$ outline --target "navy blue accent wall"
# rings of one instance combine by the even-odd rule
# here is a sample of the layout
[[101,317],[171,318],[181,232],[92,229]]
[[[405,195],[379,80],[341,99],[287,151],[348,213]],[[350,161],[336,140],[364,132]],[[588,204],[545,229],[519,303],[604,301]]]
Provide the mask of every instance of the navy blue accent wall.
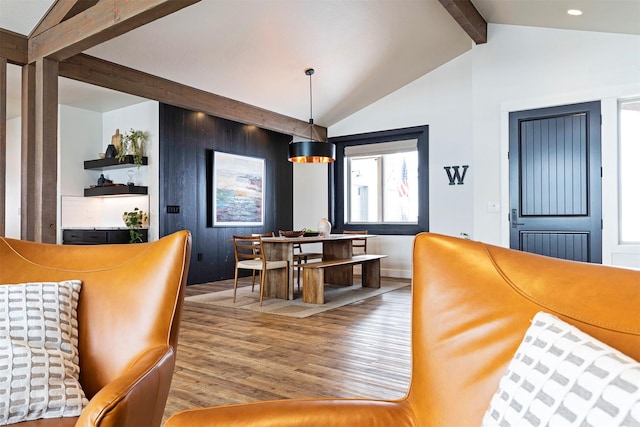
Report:
[[[292,229],[293,219],[293,166],[287,159],[290,136],[160,103],[159,159],[160,181],[160,237],[181,229],[191,230],[193,245],[188,284],[193,284],[233,278],[235,261],[231,239],[234,234],[242,235]],[[265,158],[265,226],[247,227],[213,227],[212,209],[213,173],[213,151],[256,157]]]

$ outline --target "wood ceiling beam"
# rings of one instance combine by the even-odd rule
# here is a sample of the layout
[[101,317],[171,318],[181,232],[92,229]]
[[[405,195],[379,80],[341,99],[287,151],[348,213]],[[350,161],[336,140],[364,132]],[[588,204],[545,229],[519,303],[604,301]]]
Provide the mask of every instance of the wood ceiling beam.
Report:
[[28,40],[25,36],[5,30],[0,29],[0,57],[5,58],[10,63],[22,66],[27,63],[28,57]]
[[77,0],[77,2],[66,15],[62,20],[63,21],[84,11],[97,4],[101,0]]
[[77,4],[79,0],[57,0],[41,20],[31,33],[30,37],[37,35],[62,22],[72,8]]
[[97,4],[89,8],[84,12],[70,18],[46,30],[39,34],[29,38],[29,63],[41,58],[48,58],[61,61],[106,41],[193,4],[201,0],[100,0]]
[[487,23],[485,20],[470,0],[439,0],[442,5],[472,39],[477,44],[482,44],[487,42]]
[[[308,136],[308,122],[300,120],[191,87],[84,54],[79,54],[59,63],[59,75],[68,78],[157,101],[167,104],[258,127],[290,135],[301,136]],[[314,125],[320,139],[326,140],[327,131],[325,127]]]

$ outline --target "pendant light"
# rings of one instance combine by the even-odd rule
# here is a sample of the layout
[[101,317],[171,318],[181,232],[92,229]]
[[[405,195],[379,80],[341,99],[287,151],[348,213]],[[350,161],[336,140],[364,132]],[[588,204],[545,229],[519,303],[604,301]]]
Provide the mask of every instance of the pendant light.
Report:
[[312,90],[311,77],[314,72],[314,68],[305,69],[305,74],[309,76],[310,98],[310,117],[309,121],[310,135],[310,141],[291,142],[289,145],[289,161],[301,163],[323,163],[334,162],[336,155],[336,149],[334,144],[317,140],[314,141],[314,124],[312,114]]

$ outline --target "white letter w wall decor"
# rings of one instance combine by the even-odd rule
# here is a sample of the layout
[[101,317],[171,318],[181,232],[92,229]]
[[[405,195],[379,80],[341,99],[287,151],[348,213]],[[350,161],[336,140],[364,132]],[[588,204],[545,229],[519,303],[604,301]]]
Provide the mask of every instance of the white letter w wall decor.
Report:
[[[464,179],[469,165],[465,165],[461,166],[445,166],[444,168],[447,174],[449,181],[449,185],[456,185],[454,184],[463,185],[464,183]],[[462,168],[462,174],[460,174],[460,168]],[[452,174],[451,169],[454,169]]]

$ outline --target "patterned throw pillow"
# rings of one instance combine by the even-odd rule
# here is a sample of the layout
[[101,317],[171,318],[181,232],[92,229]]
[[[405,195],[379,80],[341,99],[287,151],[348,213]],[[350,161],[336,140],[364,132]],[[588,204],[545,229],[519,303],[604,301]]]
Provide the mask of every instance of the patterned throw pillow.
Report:
[[12,424],[22,421],[43,418],[55,418],[79,415],[88,402],[79,383],[77,307],[81,282],[74,280],[57,283],[35,283],[0,285],[0,425]]
[[640,363],[547,313],[539,312],[535,317],[500,383],[483,420],[483,427],[501,426],[640,426]]

